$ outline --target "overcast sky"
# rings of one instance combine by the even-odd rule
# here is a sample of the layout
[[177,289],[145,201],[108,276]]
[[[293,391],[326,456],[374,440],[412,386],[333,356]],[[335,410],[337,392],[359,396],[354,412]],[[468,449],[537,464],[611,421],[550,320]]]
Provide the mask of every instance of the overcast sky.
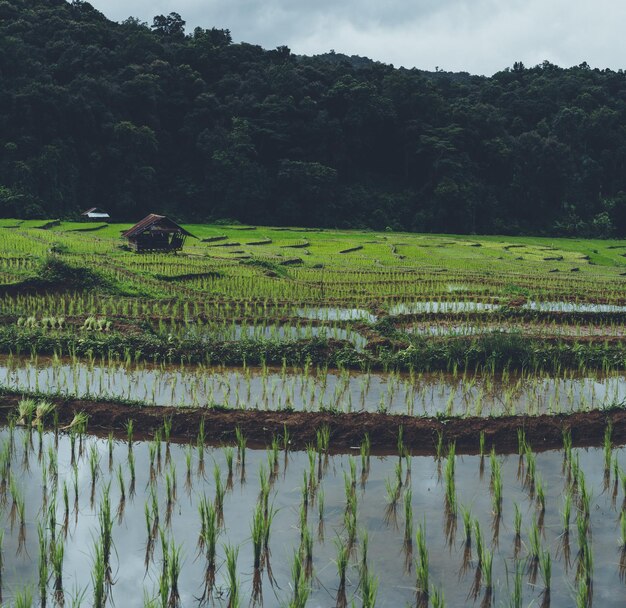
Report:
[[177,11],[186,20],[188,33],[196,26],[229,28],[235,42],[244,41],[270,48],[286,44],[297,54],[315,54],[330,51],[360,55],[399,66],[464,71],[479,74],[491,74],[519,60],[530,67],[546,59],[566,68],[586,61],[593,67],[618,69],[626,66],[626,37],[623,32],[626,21],[626,2],[622,0],[259,0],[90,0],[93,5],[114,21],[133,15],[151,24],[153,15]]

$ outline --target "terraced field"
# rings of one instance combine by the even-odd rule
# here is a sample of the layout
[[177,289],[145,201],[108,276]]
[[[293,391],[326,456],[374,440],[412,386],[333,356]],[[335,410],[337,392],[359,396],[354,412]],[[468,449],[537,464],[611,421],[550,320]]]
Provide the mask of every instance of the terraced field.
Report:
[[269,606],[438,606],[621,605],[626,559],[626,505],[623,443],[626,439],[626,243],[622,241],[431,235],[213,225],[184,226],[194,235],[179,254],[132,254],[119,235],[129,225],[0,220],[0,496],[6,531],[0,537],[0,594],[11,605],[43,604],[151,606],[263,604]]

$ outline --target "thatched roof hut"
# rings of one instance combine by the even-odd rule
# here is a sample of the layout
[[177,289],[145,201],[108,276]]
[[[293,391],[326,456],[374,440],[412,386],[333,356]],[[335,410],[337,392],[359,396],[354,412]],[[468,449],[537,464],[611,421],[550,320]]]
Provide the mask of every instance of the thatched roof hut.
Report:
[[96,207],[93,207],[81,213],[81,218],[88,220],[95,221],[105,221],[110,219],[110,214],[100,208]]
[[122,232],[122,236],[128,240],[130,248],[137,252],[171,252],[178,251],[182,249],[187,236],[194,238],[196,237],[170,219],[165,216],[154,214],[150,214],[131,228]]

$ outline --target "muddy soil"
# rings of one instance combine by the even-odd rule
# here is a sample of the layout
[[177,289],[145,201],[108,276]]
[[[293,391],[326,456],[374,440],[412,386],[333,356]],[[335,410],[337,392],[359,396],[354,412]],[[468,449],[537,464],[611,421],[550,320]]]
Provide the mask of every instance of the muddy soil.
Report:
[[[150,439],[158,428],[162,428],[164,418],[172,418],[171,440],[177,442],[195,441],[200,423],[203,419],[207,443],[233,443],[237,426],[241,429],[251,447],[263,447],[270,444],[274,436],[282,436],[287,427],[291,448],[300,449],[316,444],[316,431],[326,424],[330,430],[332,452],[357,451],[365,434],[369,434],[372,450],[377,453],[397,453],[398,427],[403,426],[403,438],[406,449],[414,454],[434,454],[441,433],[444,447],[455,441],[457,453],[478,454],[480,432],[485,433],[485,451],[494,446],[498,453],[512,453],[518,451],[518,430],[523,429],[527,441],[535,451],[561,448],[563,441],[563,430],[570,429],[574,447],[601,446],[608,420],[613,423],[613,444],[626,444],[626,410],[617,409],[556,415],[447,418],[430,418],[372,413],[334,413],[246,410],[197,409],[180,407],[162,407],[131,405],[119,403],[56,398],[59,426],[69,425],[76,412],[85,412],[89,415],[88,432],[104,436],[111,432],[120,439],[126,438],[126,424],[133,419],[134,439]],[[15,414],[21,396],[8,394],[0,397],[0,422]]]

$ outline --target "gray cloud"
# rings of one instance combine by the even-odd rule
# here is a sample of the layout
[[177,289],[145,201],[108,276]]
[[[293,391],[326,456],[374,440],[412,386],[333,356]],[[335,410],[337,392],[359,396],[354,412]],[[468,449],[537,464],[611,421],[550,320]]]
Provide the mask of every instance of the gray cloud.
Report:
[[333,49],[338,52],[362,55],[393,64],[432,70],[436,66],[448,70],[490,74],[520,60],[531,66],[546,59],[562,66],[576,65],[584,61],[595,67],[623,68],[626,49],[626,39],[620,30],[626,18],[626,3],[616,0],[509,0],[353,0],[339,2],[332,0],[227,0],[91,0],[92,4],[111,19],[120,20],[132,15],[150,23],[154,15],[176,11],[187,21],[188,32],[196,26],[229,28],[235,40],[259,44],[269,49],[286,43],[297,54],[317,54]]

